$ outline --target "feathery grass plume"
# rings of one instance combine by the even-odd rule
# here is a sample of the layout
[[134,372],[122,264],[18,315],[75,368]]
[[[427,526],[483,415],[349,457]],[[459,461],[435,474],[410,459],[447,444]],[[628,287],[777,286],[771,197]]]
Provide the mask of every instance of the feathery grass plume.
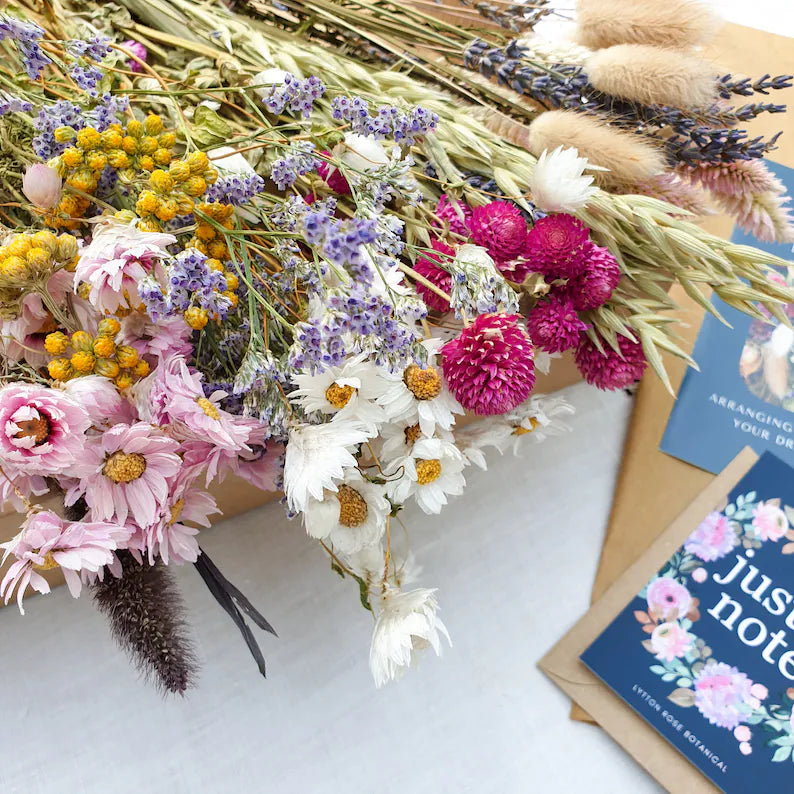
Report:
[[603,121],[573,111],[559,110],[543,113],[530,124],[529,135],[529,149],[536,157],[545,149],[551,151],[559,146],[576,148],[590,163],[610,170],[606,172],[595,172],[595,178],[600,187],[612,189],[635,185],[639,182],[648,180],[665,170],[665,160],[662,152],[636,135],[612,127]]
[[689,215],[702,216],[712,214],[705,192],[692,182],[676,173],[666,172],[634,185],[628,192],[653,197],[684,210],[683,215]]
[[785,205],[790,201],[784,185],[761,160],[748,160],[725,164],[703,164],[678,171],[693,182],[701,184],[710,191],[723,211],[735,218],[742,229],[752,234],[763,242],[794,243],[794,220],[791,215],[791,208]]
[[601,92],[623,99],[639,102],[648,105],[668,105],[679,108],[697,108],[711,105],[717,98],[716,76],[711,66],[704,60],[696,56],[646,45],[634,44],[622,44],[596,51],[585,61],[585,68],[592,85]]
[[123,568],[122,579],[107,575],[104,580],[92,586],[94,600],[99,610],[109,618],[112,637],[128,653],[138,669],[164,692],[183,695],[194,684],[197,668],[193,647],[188,635],[182,599],[167,568],[159,561],[151,566],[145,558],[140,565],[129,552],[123,551],[117,554]]
[[710,39],[719,25],[719,18],[702,0],[578,0],[576,42],[594,50],[625,43],[644,44],[681,49],[689,49]]

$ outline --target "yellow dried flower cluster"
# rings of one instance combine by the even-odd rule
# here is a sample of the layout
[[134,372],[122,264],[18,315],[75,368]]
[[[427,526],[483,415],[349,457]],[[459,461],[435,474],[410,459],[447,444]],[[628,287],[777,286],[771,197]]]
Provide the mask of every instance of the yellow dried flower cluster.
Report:
[[140,192],[136,205],[136,211],[141,219],[139,228],[146,231],[158,231],[161,227],[161,223],[172,220],[176,217],[189,215],[194,211],[196,202],[218,178],[218,173],[204,152],[196,151],[189,154],[183,159],[171,162],[168,170],[156,169],[149,175],[148,188]]
[[[120,322],[115,318],[109,317],[101,320],[95,337],[85,331],[76,331],[70,337],[59,331],[48,334],[45,338],[45,349],[50,355],[57,356],[48,363],[48,372],[54,380],[63,381],[89,374],[95,374],[111,379],[119,389],[127,389],[137,380],[149,374],[149,364],[139,357],[138,351],[133,347],[125,345],[117,345],[115,339],[120,330]],[[65,355],[71,347],[71,355]]]
[[[96,190],[100,176],[106,167],[116,170],[123,180],[129,181],[142,171],[152,172],[159,166],[168,166],[172,161],[176,139],[173,131],[165,131],[162,118],[152,113],[143,122],[132,118],[125,125],[113,124],[101,133],[90,127],[77,131],[67,126],[56,128],[54,135],[56,141],[71,144],[61,154],[49,161],[48,165],[56,169],[67,185],[91,196]],[[90,205],[90,200],[82,196],[66,193],[47,221],[54,227],[75,228]]]
[[66,234],[57,235],[50,231],[21,232],[10,236],[0,248],[0,288],[21,288],[29,285],[38,280],[43,280],[58,266],[75,269],[78,253],[78,242],[72,235]]
[[[208,221],[198,218],[193,238],[187,243],[187,247],[194,247],[209,257],[221,261],[227,261],[229,257],[229,251],[222,233]],[[199,212],[211,218],[217,225],[230,230],[234,228],[233,218],[234,214],[234,206],[217,202],[201,203],[198,207]]]

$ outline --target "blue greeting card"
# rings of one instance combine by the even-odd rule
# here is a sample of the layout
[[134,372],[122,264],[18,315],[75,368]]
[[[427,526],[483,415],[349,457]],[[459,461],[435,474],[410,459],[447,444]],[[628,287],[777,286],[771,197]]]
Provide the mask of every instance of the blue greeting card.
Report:
[[692,531],[687,539],[580,657],[584,664],[651,726],[724,792],[742,794],[761,790],[794,791],[794,545],[794,470],[769,452],[764,454],[721,502]]
[[[794,332],[784,326],[753,319],[715,297],[712,303],[732,327],[727,327],[710,314],[705,317],[695,345],[693,357],[700,368],[699,372],[691,368],[687,371],[661,443],[662,451],[714,473],[721,471],[744,446],[749,445],[758,453],[770,450],[794,466]],[[792,259],[792,246],[763,243],[737,229],[732,236],[732,242],[753,246],[774,254],[788,261]],[[794,170],[769,162],[770,168],[794,195]],[[780,273],[780,279],[794,286],[793,273]]]

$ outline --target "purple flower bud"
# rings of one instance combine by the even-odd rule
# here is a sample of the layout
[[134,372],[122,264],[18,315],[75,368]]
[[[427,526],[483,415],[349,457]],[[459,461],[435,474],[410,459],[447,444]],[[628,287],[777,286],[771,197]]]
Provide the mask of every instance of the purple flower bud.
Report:
[[43,164],[34,164],[27,169],[23,178],[22,189],[25,196],[35,205],[43,209],[50,209],[58,203],[62,188],[62,180],[58,173],[55,169]]

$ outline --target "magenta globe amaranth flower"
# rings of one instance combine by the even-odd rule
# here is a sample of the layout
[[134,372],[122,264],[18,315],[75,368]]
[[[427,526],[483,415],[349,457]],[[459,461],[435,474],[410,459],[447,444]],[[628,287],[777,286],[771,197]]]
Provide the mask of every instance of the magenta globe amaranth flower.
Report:
[[[141,42],[134,40],[127,40],[122,43],[122,46],[142,61],[146,62],[148,55],[148,50]],[[143,67],[134,59],[130,58],[126,62],[127,67],[133,72],[140,73],[144,71]]]
[[524,255],[529,261],[532,270],[554,278],[574,278],[584,273],[591,251],[592,244],[589,239],[589,229],[573,216],[565,214],[556,214],[539,219],[527,235]]
[[[451,232],[465,237],[469,237],[469,227],[472,214],[472,210],[463,202],[455,199],[451,199],[446,194],[442,194],[434,211],[434,215],[440,220],[448,225]],[[438,225],[434,220],[433,225]]]
[[568,280],[567,289],[576,309],[581,311],[592,310],[604,304],[610,298],[620,279],[621,274],[620,267],[616,259],[607,248],[591,245],[589,255],[582,272],[577,276]]
[[632,341],[625,337],[617,336],[620,354],[602,340],[603,353],[588,336],[582,335],[575,356],[576,363],[586,382],[604,390],[624,388],[639,380],[648,365],[640,343]]
[[527,234],[526,222],[519,209],[514,205],[505,201],[494,201],[488,204],[476,207],[472,210],[469,226],[471,237],[475,244],[486,248],[490,256],[500,265],[514,259],[524,250]]
[[56,206],[60,198],[62,190],[62,180],[58,173],[55,169],[43,164],[34,164],[27,168],[22,180],[22,190],[25,196],[36,206],[42,209],[50,209]]
[[527,320],[527,327],[531,338],[534,344],[551,353],[564,351],[574,347],[578,344],[581,333],[588,327],[578,316],[572,300],[565,294],[552,294],[549,298],[538,303],[531,311]]
[[[448,295],[451,293],[452,279],[451,274],[438,264],[443,259],[439,254],[444,254],[451,259],[455,257],[455,252],[451,247],[440,241],[433,240],[431,246],[438,254],[426,252],[416,261],[414,268],[418,273]],[[449,301],[437,294],[418,280],[415,284],[416,290],[428,308],[441,312],[446,312],[450,310]]]
[[12,384],[0,389],[0,458],[6,466],[30,475],[53,476],[63,473],[72,473],[71,468],[81,456],[85,441],[84,434],[91,424],[88,414],[77,402],[61,391],[28,384]]
[[535,384],[533,344],[516,314],[484,314],[477,317],[471,325],[463,329],[458,337],[445,344],[441,350],[443,371],[450,391],[465,409],[481,415],[503,414],[513,409],[526,400]]
[[[350,186],[344,174],[332,163],[325,160],[322,160],[317,168],[317,172],[326,183],[331,190],[340,195],[348,195],[352,192]],[[331,153],[328,151],[324,151],[319,154],[330,157]]]

